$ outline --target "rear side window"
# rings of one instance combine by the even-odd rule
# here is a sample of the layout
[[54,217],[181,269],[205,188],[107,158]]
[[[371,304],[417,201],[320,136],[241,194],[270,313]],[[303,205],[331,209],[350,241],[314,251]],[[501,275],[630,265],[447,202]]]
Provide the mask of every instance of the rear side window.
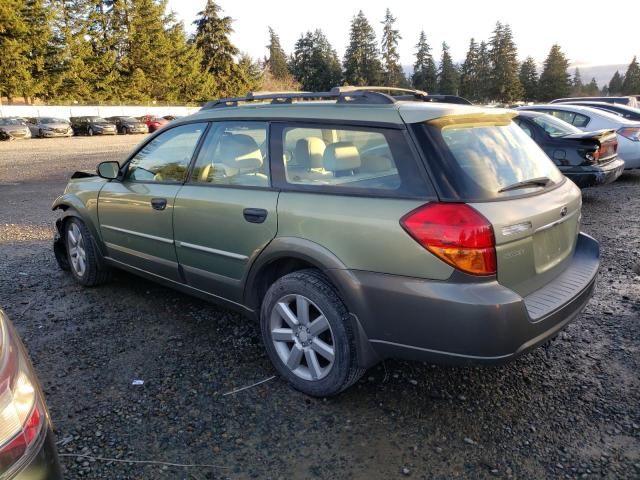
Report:
[[396,196],[424,196],[428,194],[428,190],[413,153],[408,143],[408,137],[400,130],[339,126],[335,125],[309,126],[284,125],[280,124],[273,130],[278,139],[276,148],[281,148],[282,152],[278,156],[283,159],[282,183],[300,190]]
[[541,191],[542,187],[536,185],[500,192],[506,187],[512,186],[516,183],[545,177],[549,179],[549,187],[561,183],[564,177],[540,147],[520,128],[510,120],[510,115],[458,115],[412,126],[418,141],[423,147],[434,177],[441,189],[443,197],[454,200],[477,201],[500,199]]

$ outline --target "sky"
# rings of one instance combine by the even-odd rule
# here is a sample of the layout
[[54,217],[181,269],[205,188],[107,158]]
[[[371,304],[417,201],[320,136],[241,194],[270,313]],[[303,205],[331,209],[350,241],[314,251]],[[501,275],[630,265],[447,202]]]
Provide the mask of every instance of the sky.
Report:
[[[282,0],[253,1],[239,0],[217,0],[224,14],[234,19],[232,40],[238,48],[256,58],[264,57],[268,40],[268,26],[273,27],[280,37],[283,48],[289,54],[299,36],[308,30],[322,29],[341,57],[347,45],[351,18],[361,9],[374,27],[379,41],[382,29],[381,21],[388,6],[397,20],[396,25],[403,37],[398,45],[402,65],[411,65],[420,30],[424,29],[436,60],[440,58],[442,41],[449,43],[454,61],[463,62],[471,36],[477,41],[489,39],[497,20],[511,25],[521,61],[530,54],[541,65],[554,42],[559,43],[573,65],[585,66],[629,64],[634,55],[640,56],[640,19],[637,0],[619,0],[610,11],[612,16],[602,10],[608,2],[589,0],[539,0],[526,2],[519,0],[459,0],[449,1],[371,0],[367,1],[333,0],[320,0],[313,2]],[[188,31],[193,31],[192,22],[207,0],[169,0],[169,7],[186,26]]]

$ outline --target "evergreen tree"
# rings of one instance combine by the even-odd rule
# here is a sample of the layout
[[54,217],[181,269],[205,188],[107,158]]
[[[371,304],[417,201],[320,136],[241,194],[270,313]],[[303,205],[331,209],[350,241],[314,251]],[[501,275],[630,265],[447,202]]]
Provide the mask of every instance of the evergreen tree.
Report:
[[584,85],[581,78],[581,74],[579,68],[576,67],[574,73],[572,81],[572,90],[571,95],[579,97],[584,95]]
[[613,76],[609,83],[608,88],[608,94],[614,96],[620,95],[622,92],[624,77],[617,70]]
[[381,47],[383,70],[383,85],[394,87],[406,86],[406,80],[400,64],[400,57],[397,49],[398,42],[401,38],[398,30],[394,28],[396,20],[387,7],[383,23],[383,31]]
[[238,94],[241,95],[247,94],[248,92],[258,90],[261,81],[262,75],[260,67],[248,53],[241,53],[238,62],[239,73],[238,84]]
[[440,94],[448,94],[455,95],[458,93],[459,79],[459,74],[457,69],[453,62],[452,58],[449,51],[449,46],[443,41],[442,48],[442,55],[438,79],[438,90]]
[[520,68],[519,78],[523,89],[524,101],[533,101],[537,100],[539,94],[538,85],[538,78],[537,67],[534,59],[530,56],[525,59]]
[[636,56],[634,56],[632,61],[629,66],[625,75],[621,90],[624,95],[636,95],[640,94],[640,66],[638,63]]
[[300,37],[296,43],[290,62],[290,69],[294,77],[302,86],[302,90],[315,91],[327,91],[340,84],[341,76],[341,66],[335,51],[322,31],[318,29],[314,32],[308,32]]
[[431,50],[427,42],[425,32],[421,31],[417,46],[416,59],[413,68],[412,84],[414,88],[428,92],[436,91],[437,87],[437,72],[434,60],[430,52]]
[[29,28],[29,34],[24,37],[23,41],[26,45],[26,56],[25,61],[28,62],[29,73],[29,81],[22,85],[22,93],[26,103],[32,103],[34,96],[43,94],[46,88],[47,76],[47,58],[50,53],[49,44],[52,37],[51,24],[51,12],[43,0],[25,0],[22,11],[22,17],[24,21]]
[[280,43],[279,37],[270,26],[269,29],[269,43],[267,47],[269,51],[269,55],[267,61],[270,71],[274,78],[279,79],[284,79],[289,76],[289,71],[287,65],[287,57]]
[[492,66],[492,97],[496,100],[507,103],[512,102],[521,98],[523,93],[519,78],[519,67],[517,59],[517,49],[514,42],[511,27],[497,22],[493,35],[490,41]]
[[382,65],[380,61],[374,30],[366,18],[363,12],[360,11],[352,20],[350,34],[350,42],[346,50],[343,64],[344,66],[344,79],[347,84],[359,86],[366,85],[380,85],[383,75]]
[[186,35],[182,22],[178,22],[168,30],[168,39],[172,48],[171,56],[175,75],[167,95],[163,100],[175,103],[193,102],[210,100],[213,95],[218,96],[236,95],[242,93],[238,83],[240,79],[235,73],[239,74],[239,67],[233,62],[233,74],[230,78],[232,85],[223,85],[228,90],[217,91],[213,94],[215,87],[220,88],[220,84],[214,85],[216,78],[212,76],[208,70],[202,68],[204,61],[204,53],[191,42],[187,42]]
[[482,41],[480,44],[478,51],[478,56],[476,72],[478,84],[478,96],[480,101],[487,102],[491,96],[491,84],[492,80],[491,59],[491,54],[488,46],[486,42]]
[[583,91],[584,95],[587,96],[598,96],[600,92],[596,79],[593,77],[590,82],[586,85],[584,86]]
[[243,65],[236,63],[235,58],[239,52],[235,45],[231,41],[229,37],[233,31],[231,17],[220,15],[221,9],[214,0],[208,0],[204,10],[198,13],[198,18],[193,22],[196,26],[196,31],[193,42],[201,54],[201,62],[202,68],[211,75],[207,80],[212,85],[208,89],[204,89],[203,94],[209,90],[208,95],[218,98],[245,94],[253,88],[256,82],[252,78],[252,74],[248,69],[247,59],[252,64],[251,58],[244,58]]
[[479,46],[472,37],[466,57],[461,69],[460,80],[460,95],[468,99],[476,101],[480,99],[480,93],[477,73],[479,54]]
[[3,0],[0,4],[0,96],[6,96],[10,105],[14,97],[24,94],[24,86],[32,82],[30,65],[25,60],[28,53],[28,47],[25,40],[28,36],[29,28],[22,14],[22,0]]
[[552,47],[548,56],[544,63],[543,71],[540,77],[540,93],[541,99],[546,101],[558,98],[567,97],[571,91],[571,83],[570,76],[567,71],[569,63],[565,55],[558,44],[554,44]]

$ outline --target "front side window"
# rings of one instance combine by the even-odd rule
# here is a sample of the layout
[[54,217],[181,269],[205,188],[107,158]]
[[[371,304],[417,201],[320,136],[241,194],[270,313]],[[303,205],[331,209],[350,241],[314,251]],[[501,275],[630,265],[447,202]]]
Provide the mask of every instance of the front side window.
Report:
[[340,192],[397,194],[404,195],[424,195],[426,190],[424,182],[417,168],[415,157],[407,144],[407,139],[401,131],[330,126],[304,126],[282,127],[282,142],[285,180],[287,184],[312,190],[317,189]]
[[193,154],[199,140],[206,127],[205,123],[183,125],[166,131],[146,144],[129,162],[126,179],[134,181],[155,182],[183,182]]
[[201,184],[270,187],[267,149],[267,122],[248,122],[227,122],[213,123],[200,151],[190,179],[191,182]]

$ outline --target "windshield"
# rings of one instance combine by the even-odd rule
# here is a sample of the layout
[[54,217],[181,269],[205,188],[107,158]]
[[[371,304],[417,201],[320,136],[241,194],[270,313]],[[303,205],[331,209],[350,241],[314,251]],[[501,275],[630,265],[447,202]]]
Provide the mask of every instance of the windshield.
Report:
[[13,118],[0,118],[0,125],[23,125],[23,123]]
[[128,122],[137,123],[139,122],[139,120],[133,117],[119,117],[120,121],[124,122]]
[[[563,176],[544,152],[524,131],[511,121],[513,114],[473,114],[469,115],[453,115],[415,125],[419,143],[433,141],[437,154],[425,151],[436,181],[438,182],[443,195],[448,198],[469,201],[473,200],[478,201],[498,199],[540,191],[563,182]],[[518,189],[502,190],[517,183],[543,178],[549,178],[542,187],[539,181]]]
[[87,121],[90,123],[108,123],[106,119],[99,117],[87,117]]
[[40,121],[40,123],[45,124],[51,124],[68,123],[68,121],[60,118],[41,118]]
[[532,120],[546,131],[551,137],[556,138],[577,133],[581,133],[581,130],[574,126],[568,123],[546,114],[534,117]]

